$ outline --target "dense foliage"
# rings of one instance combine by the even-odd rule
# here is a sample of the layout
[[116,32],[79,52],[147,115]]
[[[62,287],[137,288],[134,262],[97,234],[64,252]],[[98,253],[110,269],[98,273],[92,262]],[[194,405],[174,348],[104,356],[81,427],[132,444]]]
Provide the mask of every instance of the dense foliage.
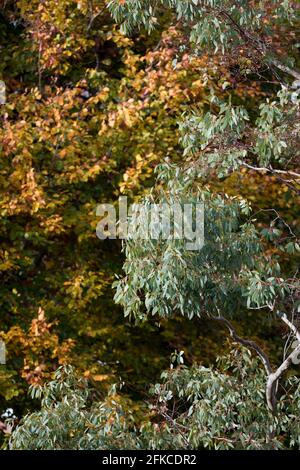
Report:
[[[1,233],[0,261],[1,337],[7,346],[7,364],[0,368],[0,408],[12,407],[17,416],[2,415],[1,429],[8,447],[48,449],[121,448],[299,448],[299,281],[298,277],[299,255],[299,100],[300,82],[298,50],[299,5],[292,1],[171,0],[37,1],[0,1],[1,64],[0,79],[5,82],[7,101],[1,105],[0,189]],[[145,205],[140,225],[144,227],[153,203],[182,206],[186,201],[204,204],[205,245],[199,250],[186,250],[185,240],[128,238],[122,250],[120,241],[96,239],[96,205],[101,202],[117,203],[120,194]],[[185,350],[187,366],[182,365],[182,353],[175,354],[171,368],[162,374],[162,383],[152,387],[146,404],[142,390],[166,368],[173,349]],[[225,357],[230,347],[224,340],[226,330],[238,347]],[[29,384],[34,401],[26,397]],[[13,427],[23,415],[23,419],[11,436]],[[216,368],[214,364],[217,353],[222,356]]]
[[[33,397],[42,395],[41,410],[25,417],[24,422],[13,434],[9,444],[11,449],[37,449],[41,450],[62,449],[181,449],[273,449],[298,448],[300,427],[299,414],[299,399],[300,387],[299,380],[292,378],[286,379],[285,388],[293,392],[293,401],[283,392],[278,403],[278,412],[276,416],[269,414],[265,406],[264,385],[265,379],[263,370],[258,360],[252,357],[248,350],[244,349],[236,350],[219,361],[221,370],[194,365],[190,369],[180,364],[163,373],[161,378],[164,382],[155,384],[149,392],[149,404],[142,417],[132,405],[122,398],[115,388],[111,389],[108,395],[100,401],[95,399],[94,393],[82,379],[76,379],[71,368],[58,369],[55,375],[55,379],[42,389],[32,388]],[[182,354],[175,358],[177,362],[182,362]]]
[[[211,65],[209,73],[205,72],[206,86],[198,78],[206,58],[199,58],[189,65],[184,58],[174,71],[172,64],[176,51],[173,44],[179,43],[181,33],[169,28],[151,42],[160,45],[156,50],[148,49],[148,39],[144,36],[131,39],[121,36],[107,11],[102,11],[103,2],[94,2],[93,9],[89,2],[23,2],[3,2],[1,12],[2,49],[1,76],[6,86],[7,103],[1,106],[1,223],[1,290],[1,331],[7,347],[8,359],[6,368],[1,367],[0,388],[3,409],[7,406],[20,407],[19,413],[24,413],[27,384],[42,383],[59,364],[71,361],[85,373],[101,381],[113,381],[115,373],[141,384],[150,380],[154,364],[158,374],[174,347],[180,347],[176,334],[177,325],[165,332],[152,325],[142,328],[132,328],[122,320],[122,312],[113,304],[111,286],[115,274],[121,267],[120,243],[111,241],[100,244],[96,236],[96,205],[101,202],[116,202],[120,193],[135,198],[150,184],[154,165],[167,155],[178,160],[181,154],[176,123],[181,113],[191,105],[204,105],[209,86],[221,90],[220,77],[224,80],[231,75]],[[39,322],[39,311],[44,312],[44,324],[32,335],[32,323]]]

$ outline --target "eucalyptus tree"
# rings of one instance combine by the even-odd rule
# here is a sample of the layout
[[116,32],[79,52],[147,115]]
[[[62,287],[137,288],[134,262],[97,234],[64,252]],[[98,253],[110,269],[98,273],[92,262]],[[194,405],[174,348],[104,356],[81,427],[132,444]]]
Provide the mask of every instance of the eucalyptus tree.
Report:
[[[12,435],[10,441],[10,448],[147,448],[162,449],[191,448],[258,449],[299,448],[300,423],[299,418],[300,378],[285,373],[300,362],[300,333],[296,323],[299,310],[299,282],[296,272],[286,277],[278,252],[284,253],[293,267],[299,250],[297,235],[274,208],[260,210],[274,215],[270,227],[260,228],[248,202],[240,196],[229,196],[216,190],[209,182],[216,177],[222,179],[243,169],[271,175],[290,189],[297,199],[299,195],[299,74],[296,60],[297,46],[295,32],[299,21],[297,4],[291,1],[177,0],[113,0],[107,3],[112,14],[122,25],[123,32],[130,34],[140,28],[152,31],[161,19],[183,29],[185,37],[178,50],[178,55],[187,54],[191,59],[206,52],[217,55],[220,61],[239,64],[245,76],[273,83],[256,111],[231,99],[230,84],[223,84],[229,91],[227,101],[212,93],[209,104],[205,110],[193,110],[180,121],[183,161],[181,165],[168,161],[157,168],[157,184],[145,198],[139,210],[131,216],[132,227],[124,246],[125,253],[124,276],[115,282],[115,300],[124,307],[125,315],[142,322],[150,316],[165,318],[180,314],[195,322],[200,317],[226,326],[235,345],[232,355],[222,359],[219,369],[200,366],[184,367],[182,353],[174,355],[171,369],[162,375],[162,383],[152,387],[151,415],[146,415],[146,422],[138,424],[109,398],[98,404],[91,404],[88,392],[72,378],[72,373],[57,372],[56,379],[42,391],[44,397],[41,411],[28,416]],[[180,214],[186,204],[204,206],[204,245],[197,249],[187,249],[185,238],[165,236],[160,232],[145,237],[145,228],[150,226],[154,207],[176,208]],[[249,311],[257,313],[257,322],[268,315],[284,326],[289,333],[282,363],[275,366],[259,342],[239,336],[237,324]],[[67,430],[60,426],[62,415],[69,420]],[[192,229],[198,220],[192,212]],[[43,440],[38,435],[42,428],[46,434]],[[174,216],[171,225],[177,231]],[[276,240],[276,250],[271,246]]]
[[[197,0],[125,1],[111,0],[109,7],[115,19],[122,23],[122,30],[129,34],[140,28],[152,31],[163,17],[184,30],[186,39],[179,47],[178,54],[188,54],[191,59],[206,52],[217,55],[223,61],[234,61],[239,54],[239,62],[246,62],[248,69],[243,73],[260,78],[262,74],[275,83],[274,92],[261,102],[255,113],[245,105],[233,104],[230,94],[228,100],[222,100],[212,92],[208,109],[203,111],[195,110],[183,117],[180,124],[184,163],[180,165],[169,162],[159,168],[157,186],[144,201],[144,212],[139,215],[142,226],[148,221],[153,203],[183,205],[185,201],[203,201],[205,209],[205,244],[200,250],[187,251],[183,242],[162,236],[148,239],[129,236],[125,246],[126,260],[124,265],[125,277],[117,281],[115,300],[124,306],[125,314],[140,319],[150,315],[166,317],[179,313],[190,318],[203,316],[223,323],[228,329],[233,340],[253,350],[261,360],[266,373],[266,399],[269,410],[275,415],[279,381],[292,364],[297,364],[300,351],[300,335],[296,320],[299,309],[299,281],[296,273],[285,279],[277,255],[270,255],[265,248],[264,238],[274,239],[283,233],[275,226],[278,219],[287,235],[280,238],[280,249],[294,255],[300,252],[297,236],[273,208],[274,218],[269,228],[259,231],[247,201],[219,194],[208,188],[207,183],[214,177],[224,178],[244,168],[270,174],[288,186],[297,198],[299,194],[299,109],[300,75],[295,66],[295,57],[299,46],[293,38],[299,19],[297,5],[290,1],[267,1]],[[294,338],[294,348],[285,354],[281,365],[274,367],[265,351],[252,340],[239,337],[231,319],[238,320],[247,309],[267,311],[285,324],[290,333],[289,339]]]

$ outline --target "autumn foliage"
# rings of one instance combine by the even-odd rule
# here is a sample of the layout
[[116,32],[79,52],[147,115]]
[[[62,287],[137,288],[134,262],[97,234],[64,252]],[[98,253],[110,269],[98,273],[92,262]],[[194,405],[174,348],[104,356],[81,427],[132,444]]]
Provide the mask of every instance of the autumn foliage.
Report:
[[[171,351],[186,348],[187,361],[199,360],[206,364],[219,353],[219,344],[224,343],[224,335],[201,323],[194,327],[180,316],[168,324],[151,320],[143,327],[124,320],[122,309],[114,303],[111,286],[116,274],[120,274],[124,257],[118,240],[100,242],[96,236],[97,219],[95,210],[98,203],[109,202],[116,204],[120,195],[126,195],[134,202],[153,185],[155,166],[162,161],[183,162],[184,158],[179,142],[178,122],[186,111],[212,109],[209,95],[231,100],[237,104],[245,103],[254,114],[262,100],[273,94],[273,76],[261,81],[251,73],[259,69],[260,64],[242,48],[230,57],[204,52],[191,58],[188,51],[177,53],[186,41],[185,25],[170,26],[168,13],[162,17],[162,25],[150,36],[142,29],[129,37],[121,33],[103,1],[74,0],[14,1],[0,1],[0,78],[6,85],[7,103],[0,106],[0,333],[7,346],[7,365],[0,368],[0,412],[9,406],[15,409],[19,418],[35,405],[27,396],[28,385],[42,385],[60,365],[71,364],[102,391],[121,378],[125,380],[125,394],[139,402],[145,386],[167,366]],[[284,211],[287,222],[296,230],[297,204],[288,184],[266,173],[260,174],[245,169],[222,180],[210,178],[206,186],[233,196],[240,194],[249,199],[254,209],[272,207]],[[266,250],[276,252],[290,270],[295,266],[276,246],[267,246]],[[273,327],[270,323],[265,330],[265,345],[276,357],[277,349],[268,343]],[[262,230],[273,216],[265,213],[257,222]],[[256,323],[251,318],[249,326],[240,325],[256,334]]]

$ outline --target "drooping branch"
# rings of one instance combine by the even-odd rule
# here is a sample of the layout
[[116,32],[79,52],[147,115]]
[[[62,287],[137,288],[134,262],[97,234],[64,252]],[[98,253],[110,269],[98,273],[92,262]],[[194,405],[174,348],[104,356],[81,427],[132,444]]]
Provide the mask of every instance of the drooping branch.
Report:
[[[243,161],[242,166],[243,166],[254,171],[263,172],[267,172],[269,173],[279,181],[287,186],[292,191],[299,195],[300,195],[300,191],[297,186],[300,181],[300,174],[289,170],[281,170],[264,167],[256,167],[251,165],[244,162]],[[288,180],[287,178],[282,176],[288,176],[289,178]]]
[[214,320],[222,322],[228,329],[233,340],[241,344],[246,347],[251,349],[255,351],[260,358],[265,368],[266,372],[268,376],[272,373],[272,369],[270,361],[268,357],[264,351],[260,348],[260,346],[252,340],[250,340],[242,338],[237,334],[235,329],[229,320],[221,316],[217,316],[219,317],[213,317]]
[[256,167],[251,165],[244,162],[243,161],[242,165],[252,170],[259,171],[269,172],[275,174],[281,174],[290,176],[300,180],[300,173],[288,170],[282,170],[264,167]]
[[286,372],[295,359],[296,360],[300,354],[300,333],[292,322],[290,322],[285,314],[280,317],[298,339],[299,345],[294,350],[273,373],[271,364],[267,355],[254,341],[242,338],[237,334],[235,329],[229,320],[221,316],[213,317],[214,320],[222,322],[228,329],[233,340],[255,351],[260,358],[265,368],[267,376],[266,393],[267,406],[272,413],[275,414],[277,401],[276,394],[280,377]]

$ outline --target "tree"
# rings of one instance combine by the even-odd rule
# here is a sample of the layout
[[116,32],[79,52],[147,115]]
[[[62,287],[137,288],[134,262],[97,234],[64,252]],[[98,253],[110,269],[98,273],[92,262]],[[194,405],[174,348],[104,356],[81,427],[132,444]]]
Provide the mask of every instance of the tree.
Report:
[[114,386],[107,395],[95,401],[95,391],[86,379],[78,379],[71,368],[66,366],[57,370],[54,379],[43,387],[31,387],[32,396],[41,398],[41,410],[25,416],[19,426],[11,433],[12,421],[9,417],[3,425],[7,433],[6,445],[10,449],[59,450],[110,449],[161,449],[165,450],[180,449],[272,449],[299,448],[299,398],[300,388],[299,381],[293,377],[287,379],[286,384],[289,390],[293,390],[293,399],[286,393],[281,395],[278,403],[276,416],[269,413],[264,402],[265,373],[259,361],[251,355],[248,349],[240,347],[218,361],[219,370],[196,365],[184,367],[181,353],[173,356],[171,368],[162,374],[162,383],[156,383],[149,392],[150,406],[137,410],[130,401],[120,394]]
[[[181,364],[163,375],[162,384],[154,386],[151,412],[145,412],[144,419],[123,420],[119,428],[119,407],[111,423],[104,396],[96,430],[89,426],[95,408],[74,380],[62,374],[62,384],[72,382],[69,404],[64,401],[59,393],[60,376],[47,388],[55,391],[54,400],[44,400],[41,411],[26,417],[11,437],[12,448],[69,448],[114,447],[119,436],[122,447],[141,448],[263,448],[298,447],[299,378],[287,376],[298,360],[299,344],[292,350],[298,331],[299,282],[296,277],[299,247],[296,223],[299,188],[299,155],[297,151],[299,124],[299,89],[296,52],[297,5],[287,1],[249,1],[214,0],[112,1],[107,4],[115,18],[133,35],[131,39],[120,35],[103,9],[105,2],[19,2],[17,12],[11,2],[5,2],[5,37],[11,37],[0,71],[11,90],[10,69],[20,89],[17,94],[8,94],[8,102],[2,109],[4,162],[1,171],[4,198],[2,204],[4,248],[1,257],[4,280],[1,293],[4,303],[5,335],[12,336],[17,315],[22,328],[17,331],[27,345],[8,374],[13,385],[34,348],[29,326],[39,304],[51,323],[59,318],[59,326],[49,334],[51,346],[60,347],[68,337],[77,340],[71,360],[95,381],[104,379],[98,358],[121,358],[122,364],[141,368],[141,356],[147,357],[150,374],[164,363],[165,357],[152,357],[155,334],[149,335],[154,323],[140,325],[137,338],[105,312],[116,312],[107,290],[121,262],[115,243],[107,250],[98,247],[90,230],[96,223],[93,211],[99,194],[112,202],[122,192],[135,199],[146,191],[144,218],[152,203],[182,205],[187,201],[205,204],[206,243],[201,251],[187,251],[182,240],[128,240],[125,247],[125,278],[116,283],[116,300],[126,312],[140,321],[152,316],[165,325],[173,318],[191,319],[190,337],[209,324],[223,324],[229,331],[233,340],[254,352],[262,364],[242,348],[219,364],[219,370],[195,364],[188,368]],[[267,329],[287,335],[283,362]],[[63,354],[47,356],[44,378],[65,358]],[[46,442],[28,436],[28,429],[42,429],[50,417]],[[147,192],[153,181],[153,167],[167,156],[168,162],[159,166],[156,188]],[[203,331],[200,340],[202,353],[215,347]],[[222,409],[227,405],[231,411],[230,420],[214,414],[215,407]],[[58,426],[61,416],[71,421],[66,433]],[[251,339],[243,338],[249,325],[253,325]],[[181,342],[182,332],[175,331],[176,345]],[[10,19],[19,27],[16,40]],[[112,368],[108,366],[110,383],[114,378]],[[130,359],[123,346],[130,343]],[[222,387],[223,397],[214,393]],[[145,29],[152,31],[146,40]],[[272,365],[282,360],[277,370]]]
[[[113,303],[111,287],[115,273],[120,273],[123,260],[119,241],[99,242],[95,230],[98,220],[94,209],[100,201],[116,203],[121,193],[134,200],[154,184],[154,168],[167,154],[173,162],[182,159],[177,122],[181,114],[192,107],[205,108],[211,88],[221,99],[229,94],[224,82],[236,83],[234,94],[239,101],[254,102],[263,92],[257,84],[236,80],[235,73],[217,58],[204,56],[188,60],[188,55],[176,58],[176,48],[184,42],[185,31],[168,25],[149,37],[143,33],[132,38],[121,36],[103,1],[48,0],[43,2],[22,0],[0,2],[0,19],[1,49],[0,78],[5,82],[7,99],[0,109],[1,162],[0,167],[0,228],[1,232],[0,267],[1,336],[7,344],[7,366],[1,366],[0,385],[0,408],[13,407],[19,417],[35,406],[27,397],[28,384],[32,383],[32,373],[37,367],[39,381],[47,379],[62,362],[61,345],[72,344],[67,360],[86,374],[98,378],[101,387],[121,374],[139,390],[152,378],[154,369],[158,375],[166,365],[172,349],[195,343],[190,339],[195,330],[180,318],[166,328],[159,328],[154,324],[137,328],[124,321],[121,309]],[[46,325],[50,327],[48,347],[43,350],[43,335],[32,335],[32,322],[36,321],[40,309],[44,312]],[[205,360],[215,356],[219,345],[212,339],[211,344],[190,355]],[[179,337],[177,322],[182,332]]]
[[[168,153],[173,160],[179,159],[177,116],[189,106],[204,103],[207,90],[199,81],[203,59],[188,64],[183,60],[178,62],[176,70],[171,66],[174,56],[173,43],[180,43],[180,32],[168,28],[159,38],[159,47],[152,51],[145,37],[130,39],[120,34],[102,1],[27,2],[22,0],[18,2],[1,2],[0,31],[2,40],[0,74],[6,85],[7,99],[0,109],[1,123],[0,205],[1,219],[0,275],[1,335],[7,344],[8,356],[7,366],[1,366],[0,384],[1,410],[12,406],[20,416],[33,404],[26,399],[30,374],[23,373],[30,354],[36,367],[43,371],[38,377],[46,379],[60,364],[55,345],[69,340],[74,345],[68,360],[85,373],[110,381],[121,372],[146,383],[152,376],[154,363],[158,372],[167,365],[166,359],[174,334],[168,333],[171,339],[157,338],[157,327],[134,328],[124,323],[121,310],[113,302],[110,286],[122,263],[121,247],[118,241],[102,243],[97,239],[95,229],[98,222],[95,210],[99,202],[116,203],[119,195],[124,194],[133,200],[152,184],[154,166]],[[35,349],[35,336],[30,333],[32,321],[37,318],[40,309],[45,312],[45,321],[51,328],[50,349],[42,352],[40,359],[32,353]],[[219,74],[211,65],[206,85],[220,91]],[[143,361],[138,360],[143,344]],[[224,77],[231,74],[223,67]],[[21,347],[20,336],[27,347]]]
[[93,390],[86,379],[77,378],[70,365],[56,370],[53,380],[44,387],[31,387],[31,393],[34,398],[41,398],[41,411],[36,412],[24,418],[24,423],[15,430],[10,440],[9,449],[40,450],[66,449],[71,450],[92,449],[96,450],[105,449],[139,448],[139,442],[134,439],[135,433],[132,412],[127,410],[126,401],[119,396],[113,387],[103,401],[95,403],[93,396]]
[[[253,341],[240,338],[229,320],[249,309],[267,309],[280,318],[290,330],[290,335],[299,341],[300,337],[295,317],[299,308],[299,282],[294,273],[290,278],[282,278],[277,256],[269,256],[263,249],[262,234],[271,238],[283,234],[273,224],[259,235],[251,218],[242,220],[248,211],[246,203],[205,191],[205,184],[212,176],[225,177],[245,166],[255,171],[268,172],[282,179],[291,186],[295,194],[299,194],[299,154],[296,146],[299,138],[299,73],[284,62],[280,52],[287,46],[293,53],[293,43],[277,46],[277,30],[281,27],[291,35],[297,11],[293,7],[293,2],[244,2],[238,6],[234,1],[186,1],[137,2],[129,0],[125,2],[111,1],[109,5],[115,18],[122,21],[123,30],[131,32],[134,27],[146,27],[149,31],[153,30],[164,11],[171,9],[175,19],[189,31],[189,50],[192,56],[200,54],[203,47],[209,47],[223,54],[228,61],[240,47],[243,59],[249,60],[250,73],[258,74],[266,66],[269,74],[276,74],[280,71],[297,79],[290,85],[282,79],[278,84],[280,88],[275,97],[260,104],[259,110],[251,118],[245,106],[236,106],[232,101],[222,102],[212,94],[210,111],[206,113],[193,113],[185,119],[181,125],[184,155],[191,157],[184,165],[168,172],[162,171],[165,187],[157,197],[158,201],[164,203],[177,197],[179,204],[191,196],[204,201],[206,206],[205,219],[206,245],[198,252],[186,252],[183,245],[167,240],[143,241],[129,240],[126,245],[125,278],[117,283],[116,301],[123,305],[126,313],[140,318],[144,313],[166,317],[178,311],[190,318],[205,315],[223,323],[229,330],[233,340],[253,349],[262,361],[266,372],[266,400],[271,412],[275,414],[279,380],[300,354],[300,344],[286,356],[281,364],[273,370],[269,359],[261,347]],[[278,248],[300,252],[296,236],[282,220],[288,233]],[[201,183],[197,191],[196,183]]]

